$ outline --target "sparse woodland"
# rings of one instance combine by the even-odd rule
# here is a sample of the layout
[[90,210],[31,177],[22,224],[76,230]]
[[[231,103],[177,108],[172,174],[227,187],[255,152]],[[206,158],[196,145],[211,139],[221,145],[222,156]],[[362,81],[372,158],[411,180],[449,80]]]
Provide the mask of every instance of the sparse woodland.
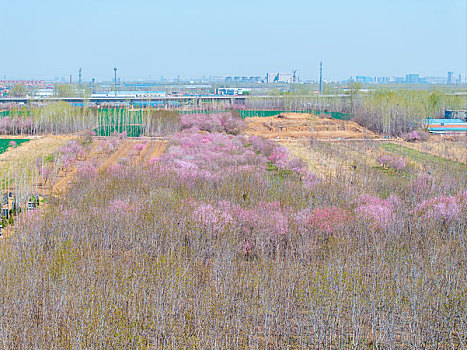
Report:
[[[76,181],[64,195],[52,198],[38,210],[17,215],[14,234],[0,243],[0,341],[1,348],[114,349],[406,349],[461,349],[467,346],[466,270],[467,164],[393,143],[369,142],[330,143],[315,141],[302,144],[312,163],[293,157],[287,148],[261,137],[244,135],[245,123],[228,112],[208,115],[190,115],[153,119],[151,130],[171,135],[166,153],[143,164],[132,162],[145,146],[134,146],[130,157],[98,172],[91,159],[78,169]],[[395,120],[403,115],[420,117],[402,108],[385,115],[385,103],[378,104],[385,117],[374,122],[374,130],[387,134],[409,132],[416,127],[400,127]],[[69,132],[96,126],[84,116],[72,126],[60,126],[67,114],[58,113],[56,123],[34,121],[35,128]],[[84,146],[71,142],[57,151],[73,165],[74,159],[87,153]],[[368,123],[360,108],[376,113],[371,99],[354,108],[362,123]],[[120,146],[118,136],[102,143],[102,152],[111,152]],[[465,142],[457,145],[465,150]]]

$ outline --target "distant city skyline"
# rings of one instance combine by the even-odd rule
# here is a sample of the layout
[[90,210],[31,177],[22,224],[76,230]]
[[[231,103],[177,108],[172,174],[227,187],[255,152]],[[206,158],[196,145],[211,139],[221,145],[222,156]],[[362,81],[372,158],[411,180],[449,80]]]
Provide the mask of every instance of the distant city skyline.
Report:
[[[117,76],[117,83],[141,82],[168,83],[184,82],[185,83],[190,81],[199,82],[250,83],[311,83],[309,82],[319,83],[319,80],[307,79],[308,80],[301,79],[297,72],[269,72],[264,75],[259,74],[252,76],[243,75],[233,76],[212,76],[212,75],[195,78],[169,77],[165,77],[146,79],[127,79]],[[336,80],[322,79],[326,83],[343,83],[352,81],[369,84],[389,84],[393,83],[412,84],[467,84],[467,72],[460,73],[450,72],[443,76],[424,76],[417,73],[408,73],[403,76],[375,76],[353,75],[346,79],[340,80]],[[0,85],[10,85],[15,83],[29,85],[33,85],[38,82],[65,83],[81,83],[77,80],[72,76],[67,79],[64,77],[55,77],[52,79],[7,79],[5,75],[0,81]],[[100,80],[94,79],[81,81],[83,84],[96,83],[115,83],[115,76],[110,80]]]
[[[394,79],[406,83],[425,83],[428,78],[428,83],[433,82],[466,83],[467,77],[467,72],[458,72],[448,71],[443,74],[436,76],[420,74],[421,73],[405,73],[398,75],[392,75],[382,74],[376,75],[348,74],[346,78],[340,79],[330,79],[324,74],[323,80],[327,82],[342,82],[350,80],[365,83],[385,83],[394,82]],[[117,75],[119,81],[152,81],[156,82],[171,81],[203,81],[201,80],[210,81],[227,81],[234,82],[235,78],[249,78],[252,83],[251,78],[257,78],[266,82],[269,72],[262,72],[251,75],[242,74],[236,75],[231,75],[225,74],[219,75],[205,74],[197,76],[183,76],[171,77],[162,75],[158,77],[150,75],[139,77],[128,78],[124,76]],[[0,76],[0,81],[5,80],[43,80],[53,82],[60,82],[69,83],[71,74],[73,83],[77,83],[79,78],[79,72],[77,71],[66,76],[40,77],[29,77],[25,76],[11,77],[5,74]],[[88,83],[92,80],[103,82],[114,82],[114,76],[110,76],[103,79],[97,79],[94,77],[88,77],[82,78],[83,83]],[[304,79],[297,70],[297,82],[312,81],[318,81],[319,77],[312,79]],[[413,77],[417,75],[419,81],[406,81],[409,76]],[[288,72],[275,72],[282,74],[288,74],[293,75],[292,71]],[[449,81],[449,73],[452,73],[451,79],[453,80]],[[388,81],[383,80],[388,78]],[[436,81],[429,81],[434,79]]]
[[268,72],[291,72],[296,69],[301,80],[317,80],[319,76],[319,62],[323,60],[323,79],[328,80],[344,80],[352,76],[404,76],[413,72],[423,76],[445,76],[450,70],[456,74],[467,72],[467,6],[465,0],[438,1],[434,0],[414,0],[409,2],[401,0],[316,1],[292,0],[287,2],[259,0],[255,1],[238,0],[234,2],[174,0],[170,2],[108,0],[92,1],[26,0],[20,3],[5,0],[0,6],[0,20],[3,28],[0,59],[0,79],[43,79],[52,80],[56,77],[68,79],[71,73],[77,81],[79,68],[83,68],[83,82],[92,79],[112,81],[116,65],[120,79],[128,80],[158,80],[162,76],[173,79],[179,76],[184,79],[214,76],[262,75]]

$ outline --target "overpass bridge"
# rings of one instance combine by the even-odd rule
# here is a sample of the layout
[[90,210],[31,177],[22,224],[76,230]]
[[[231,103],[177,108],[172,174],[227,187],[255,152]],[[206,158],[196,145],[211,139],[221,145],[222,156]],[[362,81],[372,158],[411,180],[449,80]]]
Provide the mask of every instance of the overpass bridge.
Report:
[[[227,95],[175,95],[173,96],[148,96],[142,97],[114,96],[92,97],[8,97],[0,98],[0,105],[9,103],[20,104],[43,103],[59,102],[60,101],[86,106],[87,105],[103,105],[108,104],[117,105],[121,104],[140,105],[169,106],[196,105],[200,105],[206,103],[223,102],[233,104],[244,104],[249,99],[258,101],[263,100],[274,100],[279,101],[282,99],[294,99],[294,97],[273,96]],[[308,100],[327,98],[338,98],[349,97],[346,95],[339,94],[337,95],[317,95],[296,97],[296,99],[304,102]]]
[[19,104],[42,103],[48,103],[61,101],[76,104],[81,104],[85,105],[89,104],[93,105],[108,104],[142,104],[146,105],[151,104],[163,106],[190,104],[197,105],[197,104],[206,103],[220,102],[244,104],[247,96],[239,95],[235,95],[231,96],[227,95],[183,95],[179,96],[158,96],[136,97],[120,96],[90,97],[14,97],[0,98],[0,104],[12,103]]

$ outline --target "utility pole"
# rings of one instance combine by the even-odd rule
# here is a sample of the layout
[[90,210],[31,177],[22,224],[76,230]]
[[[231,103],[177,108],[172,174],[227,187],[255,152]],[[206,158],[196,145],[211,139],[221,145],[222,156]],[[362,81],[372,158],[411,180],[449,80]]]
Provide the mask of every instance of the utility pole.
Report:
[[115,92],[115,96],[117,96],[117,69],[118,68],[114,67],[114,82]]
[[79,86],[81,89],[82,85],[82,68],[79,68]]
[[321,96],[322,93],[322,61],[320,61],[320,73],[319,88],[319,92]]

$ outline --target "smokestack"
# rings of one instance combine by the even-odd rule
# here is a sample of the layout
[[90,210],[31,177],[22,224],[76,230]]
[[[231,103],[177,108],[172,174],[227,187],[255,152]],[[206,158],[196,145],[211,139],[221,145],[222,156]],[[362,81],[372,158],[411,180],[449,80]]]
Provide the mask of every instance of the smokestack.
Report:
[[321,95],[322,93],[322,61],[320,61],[320,74],[319,87],[319,91]]
[[70,73],[70,86],[72,83],[72,75]]

